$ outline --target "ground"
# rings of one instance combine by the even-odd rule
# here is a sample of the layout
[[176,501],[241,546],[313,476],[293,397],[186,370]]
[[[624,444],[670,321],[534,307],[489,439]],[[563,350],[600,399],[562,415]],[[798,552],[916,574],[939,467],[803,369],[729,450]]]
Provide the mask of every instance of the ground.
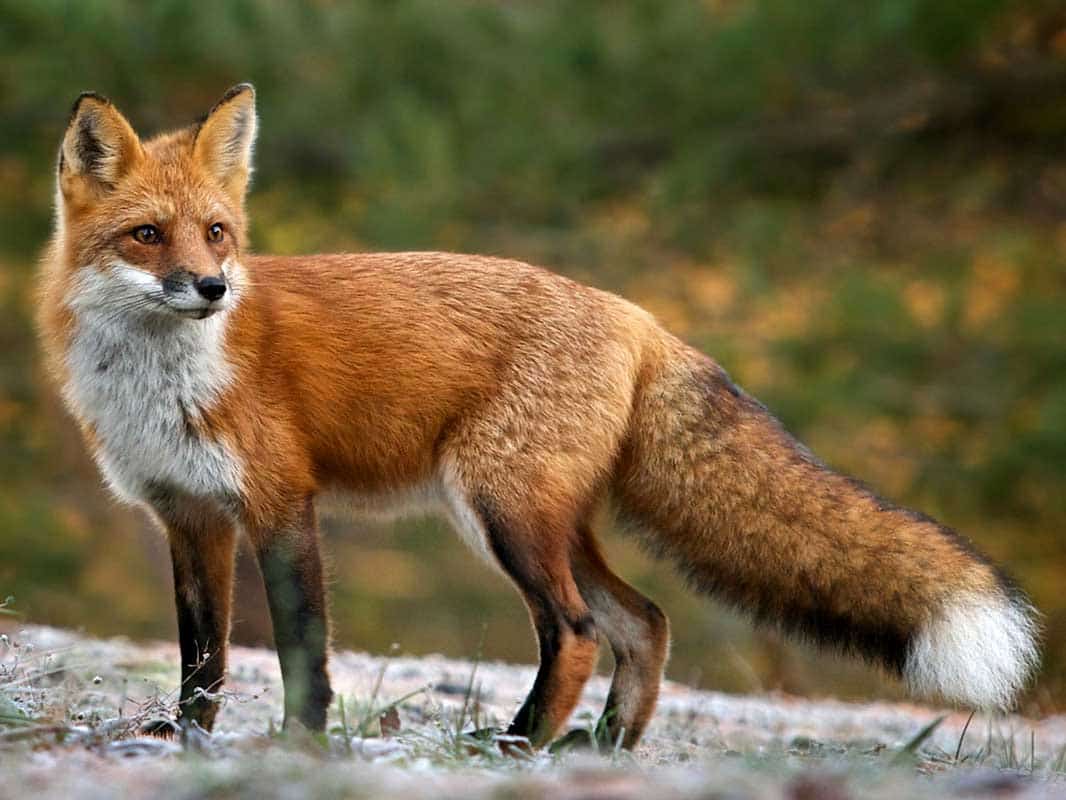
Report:
[[[176,644],[96,639],[53,628],[8,626],[0,644],[0,798],[205,797],[328,796],[410,798],[777,798],[1066,797],[1066,718],[973,717],[910,704],[860,704],[779,696],[730,696],[666,682],[654,721],[636,752],[596,755],[580,752],[507,757],[462,735],[465,730],[507,721],[533,680],[534,667],[427,657],[376,656],[346,651],[334,654],[332,672],[337,695],[328,738],[282,736],[278,731],[282,689],[273,651],[239,647],[232,649],[230,678],[215,733],[168,740],[139,735],[143,720],[168,709],[176,697],[178,657]],[[590,726],[606,697],[607,681],[592,680],[573,722]]]

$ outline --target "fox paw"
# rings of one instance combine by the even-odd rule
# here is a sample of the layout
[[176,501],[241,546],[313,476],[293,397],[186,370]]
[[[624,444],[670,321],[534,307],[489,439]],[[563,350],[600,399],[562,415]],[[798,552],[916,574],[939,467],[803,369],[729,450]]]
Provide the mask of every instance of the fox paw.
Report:
[[571,730],[563,736],[553,742],[549,747],[549,752],[553,754],[559,754],[572,751],[597,751],[602,753],[611,752],[611,743],[605,738],[595,734],[587,728],[578,728]]
[[464,734],[463,738],[466,742],[466,749],[469,755],[484,754],[487,747],[495,744],[504,755],[513,756],[530,756],[533,752],[533,747],[526,737],[509,734],[504,730],[497,728],[481,728]]

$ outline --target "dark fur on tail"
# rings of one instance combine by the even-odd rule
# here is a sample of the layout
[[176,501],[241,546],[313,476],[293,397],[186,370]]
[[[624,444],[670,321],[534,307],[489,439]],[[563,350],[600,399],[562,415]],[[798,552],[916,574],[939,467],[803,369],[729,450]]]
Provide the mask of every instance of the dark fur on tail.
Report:
[[[664,356],[650,361],[634,407],[630,435],[621,455],[615,490],[622,516],[640,529],[650,550],[674,560],[697,588],[753,615],[755,619],[821,644],[863,656],[907,677],[915,688],[981,705],[1004,705],[1026,679],[1035,656],[1031,607],[1018,590],[962,537],[928,517],[887,503],[855,480],[830,471],[788,433],[762,404],[735,386],[717,363],[669,338]],[[1013,652],[983,666],[958,653],[953,632],[941,658],[927,640],[934,634],[944,640],[944,624],[972,628],[975,661],[987,643]]]

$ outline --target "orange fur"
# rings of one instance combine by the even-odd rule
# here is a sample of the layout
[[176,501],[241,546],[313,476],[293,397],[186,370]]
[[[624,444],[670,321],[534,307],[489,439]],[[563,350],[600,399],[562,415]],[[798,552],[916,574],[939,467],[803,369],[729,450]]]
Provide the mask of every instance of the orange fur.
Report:
[[[243,527],[256,547],[267,584],[286,686],[286,718],[321,729],[331,695],[325,658],[329,631],[312,501],[327,489],[348,492],[372,505],[420,495],[439,505],[512,578],[528,605],[541,649],[541,672],[511,730],[541,745],[559,733],[595,664],[598,631],[609,641],[617,664],[600,743],[635,746],[652,713],[668,648],[668,625],[660,609],[608,570],[588,523],[609,497],[643,531],[652,549],[675,557],[696,584],[765,620],[867,656],[948,692],[965,664],[938,661],[918,644],[938,619],[970,620],[978,637],[1000,635],[999,619],[1022,619],[1006,635],[1017,658],[989,664],[980,701],[999,702],[1022,681],[1033,657],[1028,605],[964,541],[932,521],[890,506],[817,462],[713,363],[664,332],[649,314],[622,299],[519,262],[443,253],[259,256],[247,252],[243,202],[255,129],[253,92],[243,85],[230,91],[201,125],[141,142],[111,104],[92,95],[78,102],[65,140],[59,170],[59,226],[43,261],[40,327],[49,362],[115,490],[154,509],[172,539],[183,651],[227,629],[233,547],[228,534],[203,551],[205,524],[222,531]],[[160,414],[158,459],[128,451],[144,423],[113,418],[143,400],[145,414]],[[227,304],[196,296],[205,277],[227,283]],[[200,702],[182,712],[210,726],[214,707]],[[121,282],[126,305],[109,310],[107,287]],[[136,308],[138,286],[158,305]],[[156,370],[174,369],[172,380],[148,380]],[[148,244],[136,231],[154,225]]]

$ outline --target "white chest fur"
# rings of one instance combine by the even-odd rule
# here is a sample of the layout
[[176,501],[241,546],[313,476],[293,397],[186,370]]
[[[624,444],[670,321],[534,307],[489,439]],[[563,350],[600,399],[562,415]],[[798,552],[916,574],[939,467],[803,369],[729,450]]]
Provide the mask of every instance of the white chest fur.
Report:
[[76,326],[67,355],[68,379],[64,394],[73,411],[93,428],[98,442],[97,461],[115,495],[129,502],[142,501],[152,484],[174,487],[196,495],[240,495],[241,465],[225,442],[199,435],[195,423],[203,409],[211,408],[234,376],[223,346],[227,311],[203,320],[184,319],[157,314],[130,313],[89,303],[72,303]]

